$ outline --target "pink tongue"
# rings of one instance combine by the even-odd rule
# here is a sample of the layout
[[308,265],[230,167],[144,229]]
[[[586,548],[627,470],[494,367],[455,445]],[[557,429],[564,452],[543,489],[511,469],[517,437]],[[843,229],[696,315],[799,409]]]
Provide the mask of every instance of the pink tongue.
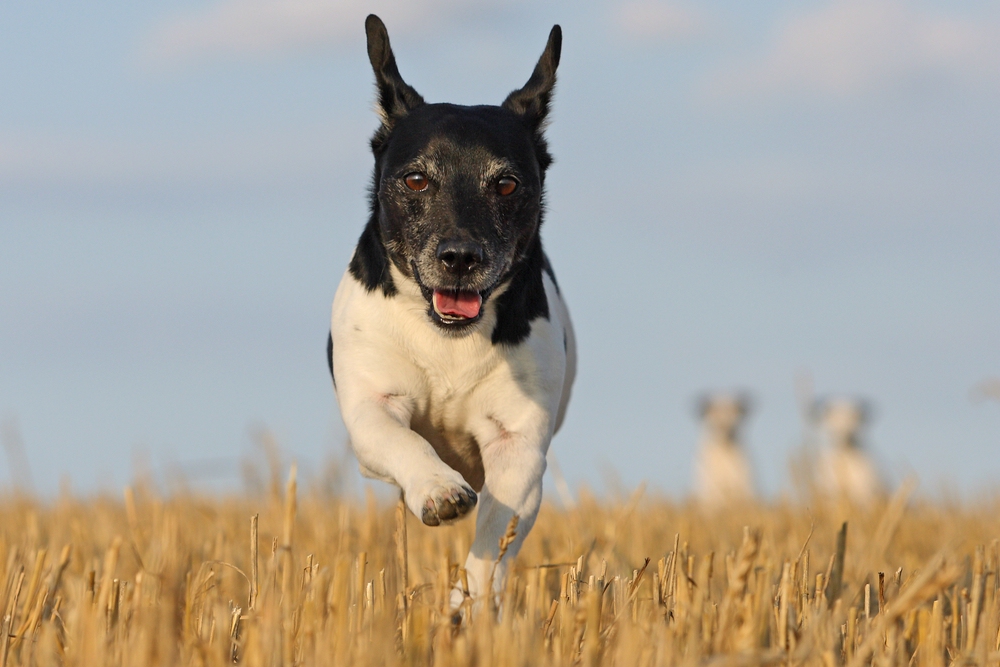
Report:
[[435,290],[433,294],[435,308],[441,314],[453,317],[459,317],[468,319],[475,318],[479,314],[483,298],[476,292],[470,291],[445,291]]

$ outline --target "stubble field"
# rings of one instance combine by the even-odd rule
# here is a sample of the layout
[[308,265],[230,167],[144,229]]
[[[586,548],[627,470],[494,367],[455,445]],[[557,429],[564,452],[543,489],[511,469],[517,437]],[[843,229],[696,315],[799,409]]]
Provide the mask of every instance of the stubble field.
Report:
[[999,664],[1000,503],[989,499],[965,504],[924,501],[906,485],[894,496],[868,509],[821,501],[738,506],[717,514],[651,497],[638,490],[629,498],[599,500],[583,492],[572,510],[547,503],[516,561],[499,610],[487,604],[459,621],[448,609],[449,591],[463,577],[459,566],[472,539],[473,521],[429,529],[394,504],[301,488],[290,478],[260,494],[218,498],[179,493],[163,497],[138,484],[118,497],[79,499],[68,496],[44,502],[18,495],[0,499],[0,608],[3,612],[0,665],[498,665],[813,665],[817,666]]

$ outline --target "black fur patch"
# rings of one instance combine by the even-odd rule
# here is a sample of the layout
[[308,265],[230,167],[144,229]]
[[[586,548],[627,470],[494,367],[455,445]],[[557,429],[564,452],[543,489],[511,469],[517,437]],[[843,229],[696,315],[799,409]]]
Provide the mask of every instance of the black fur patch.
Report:
[[349,266],[350,272],[370,293],[380,288],[386,297],[393,297],[397,292],[391,276],[388,256],[379,234],[377,222],[377,213],[373,212],[372,216],[362,233]]
[[517,345],[525,340],[531,333],[531,322],[540,317],[549,318],[549,309],[542,276],[543,271],[553,277],[552,270],[542,249],[539,237],[536,234],[524,259],[518,264],[507,288],[496,300],[497,320],[491,339],[493,344]]
[[557,294],[561,295],[561,291],[555,276],[554,271],[548,258],[543,251],[543,263],[542,267],[543,271],[547,274],[553,283],[556,290]]
[[332,381],[335,389],[336,387],[336,380],[334,375],[333,366],[333,348],[332,331],[328,335],[328,339],[326,348],[328,365]]

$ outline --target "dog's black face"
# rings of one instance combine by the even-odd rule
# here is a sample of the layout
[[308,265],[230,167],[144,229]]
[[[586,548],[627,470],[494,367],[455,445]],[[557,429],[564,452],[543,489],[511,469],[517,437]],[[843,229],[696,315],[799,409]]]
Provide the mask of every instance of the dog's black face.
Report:
[[484,304],[495,290],[512,279],[535,249],[541,262],[538,232],[542,217],[544,173],[551,161],[542,133],[562,41],[558,26],[552,29],[546,49],[527,85],[511,93],[501,106],[463,106],[448,104],[428,104],[400,77],[383,23],[372,15],[366,23],[369,53],[379,90],[379,109],[383,122],[372,141],[375,164],[372,197],[372,216],[350,269],[370,289],[380,286],[388,297],[395,292],[386,263],[391,262],[405,276],[416,281],[428,303],[428,315],[439,326],[458,333],[481,319]]
[[541,214],[542,172],[531,132],[516,114],[499,106],[464,107],[442,103],[419,106],[397,123],[377,161],[377,192],[380,233],[391,260],[403,273],[415,279],[428,300],[433,321],[448,327],[465,326],[480,319],[483,303],[505,279],[537,233]]

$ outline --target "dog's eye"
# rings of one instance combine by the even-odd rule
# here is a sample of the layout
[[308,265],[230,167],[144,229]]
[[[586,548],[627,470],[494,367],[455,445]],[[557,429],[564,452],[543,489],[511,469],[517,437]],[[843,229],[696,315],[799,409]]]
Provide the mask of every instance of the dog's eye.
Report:
[[510,177],[502,177],[497,181],[496,188],[497,193],[502,196],[507,196],[513,193],[517,189],[518,183],[516,180]]
[[428,179],[423,173],[415,172],[406,175],[404,178],[405,183],[408,188],[414,191],[423,191],[427,189],[428,185]]

